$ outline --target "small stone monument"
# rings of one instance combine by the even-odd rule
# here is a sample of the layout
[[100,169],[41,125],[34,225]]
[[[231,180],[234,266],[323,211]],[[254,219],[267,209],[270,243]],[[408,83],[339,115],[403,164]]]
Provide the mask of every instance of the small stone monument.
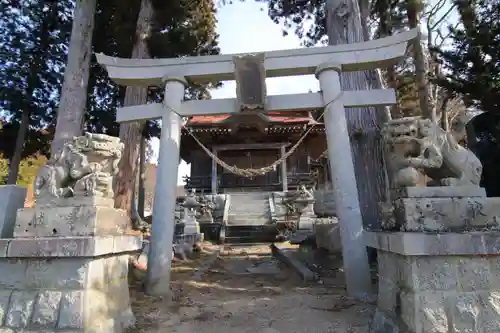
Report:
[[35,179],[34,190],[36,201],[35,208],[19,208],[12,238],[0,238],[0,331],[19,332],[121,332],[135,322],[130,306],[128,283],[129,256],[142,248],[142,237],[124,235],[128,220],[126,212],[113,208],[112,180],[118,171],[117,166],[122,154],[123,144],[116,138],[105,135],[88,133],[70,141],[40,169]]
[[196,198],[195,192],[193,189],[186,197],[182,205],[184,209],[183,219],[180,224],[183,226],[183,230],[181,234],[174,235],[174,253],[179,254],[184,260],[186,257],[186,253],[191,253],[193,249],[200,249],[200,244],[203,240],[203,236],[200,232],[200,226],[196,218],[197,211],[201,206],[201,205]]
[[[409,333],[450,332],[500,332],[500,300],[497,296],[500,292],[500,198],[487,198],[484,190],[478,186],[481,176],[481,163],[472,152],[459,145],[451,133],[446,132],[430,120],[415,118],[404,118],[388,122],[381,132],[388,148],[392,190],[390,201],[384,204],[384,231],[365,233],[366,245],[377,249],[378,256],[379,289],[377,310],[371,329],[372,333],[402,332]],[[426,186],[419,186],[419,172],[431,179]]]
[[299,214],[299,218],[297,228],[299,230],[304,229],[308,230],[312,230],[314,222],[316,218],[314,211],[314,206],[315,198],[312,192],[307,189],[305,185],[301,185],[298,190],[296,195],[290,200],[294,207],[296,212]]
[[200,234],[200,229],[199,224],[196,218],[196,214],[197,210],[201,208],[201,205],[196,198],[194,190],[187,195],[185,200],[183,204],[184,210],[184,217],[183,221],[184,227],[184,234],[189,235],[196,234]]

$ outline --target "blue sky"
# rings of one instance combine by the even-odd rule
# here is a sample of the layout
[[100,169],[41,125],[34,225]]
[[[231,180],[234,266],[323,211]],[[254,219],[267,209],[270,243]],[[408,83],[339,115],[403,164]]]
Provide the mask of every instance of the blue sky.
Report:
[[[300,41],[293,34],[283,38],[281,31],[281,26],[273,23],[267,14],[267,10],[264,5],[251,1],[241,2],[237,1],[233,4],[225,6],[218,10],[218,17],[217,31],[219,35],[219,45],[223,54],[237,53],[246,53],[297,48],[300,47]],[[314,76],[296,76],[298,77],[274,78],[267,79],[267,91],[269,95],[287,94],[305,92],[310,90],[317,91],[319,86]],[[213,98],[230,98],[236,96],[234,81],[227,81],[222,88],[212,91]],[[189,166],[182,162],[179,167],[178,178],[178,185],[183,184],[182,177],[189,174]],[[156,155],[158,150],[158,139],[154,139],[152,143]]]

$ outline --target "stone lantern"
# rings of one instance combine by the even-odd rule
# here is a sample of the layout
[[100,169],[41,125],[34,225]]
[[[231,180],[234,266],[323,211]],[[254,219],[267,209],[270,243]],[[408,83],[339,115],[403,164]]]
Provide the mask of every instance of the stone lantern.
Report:
[[200,229],[198,221],[196,219],[196,214],[197,210],[201,207],[201,205],[196,198],[194,191],[191,191],[186,198],[182,205],[184,208],[184,217],[183,221],[184,225],[184,234],[188,235],[191,234],[200,234]]
[[315,218],[314,209],[314,205],[315,199],[313,193],[307,189],[304,185],[301,185],[295,197],[292,202],[296,210],[299,214],[299,221],[296,229],[312,229]]

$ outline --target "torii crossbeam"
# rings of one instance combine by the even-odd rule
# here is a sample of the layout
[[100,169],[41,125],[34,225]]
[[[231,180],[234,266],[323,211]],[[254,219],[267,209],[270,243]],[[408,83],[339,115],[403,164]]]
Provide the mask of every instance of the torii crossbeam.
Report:
[[[356,71],[380,68],[394,64],[405,56],[408,42],[420,36],[419,31],[414,29],[389,37],[362,43],[268,52],[264,56],[264,66],[267,77],[314,74],[320,82],[321,93],[269,96],[267,102],[267,111],[286,111],[309,110],[325,108],[324,120],[327,138],[331,177],[334,183],[334,198],[341,231],[342,248],[348,293],[353,296],[364,297],[371,292],[371,279],[366,250],[363,239],[363,227],[345,112],[345,107],[395,104],[394,90],[341,91],[339,75],[343,71]],[[123,122],[162,118],[162,128],[153,213],[153,219],[146,287],[148,293],[157,295],[168,294],[173,240],[175,201],[182,116],[203,115],[238,112],[237,101],[233,99],[194,101],[183,101],[187,80],[199,82],[229,80],[234,79],[233,55],[208,56],[167,59],[126,59],[114,58],[98,54],[97,61],[106,68],[111,79],[120,84],[127,85],[145,86],[165,84],[164,104],[143,105],[121,108],[117,114],[118,121]]]

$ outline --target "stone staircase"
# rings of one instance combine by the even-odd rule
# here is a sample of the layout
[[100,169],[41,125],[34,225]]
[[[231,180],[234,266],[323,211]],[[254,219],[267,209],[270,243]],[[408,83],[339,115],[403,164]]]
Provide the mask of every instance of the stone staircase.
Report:
[[229,193],[231,198],[227,224],[225,227],[225,242],[232,243],[255,242],[274,241],[276,234],[276,227],[272,224],[271,219],[269,203],[269,198],[271,192],[235,192]]

